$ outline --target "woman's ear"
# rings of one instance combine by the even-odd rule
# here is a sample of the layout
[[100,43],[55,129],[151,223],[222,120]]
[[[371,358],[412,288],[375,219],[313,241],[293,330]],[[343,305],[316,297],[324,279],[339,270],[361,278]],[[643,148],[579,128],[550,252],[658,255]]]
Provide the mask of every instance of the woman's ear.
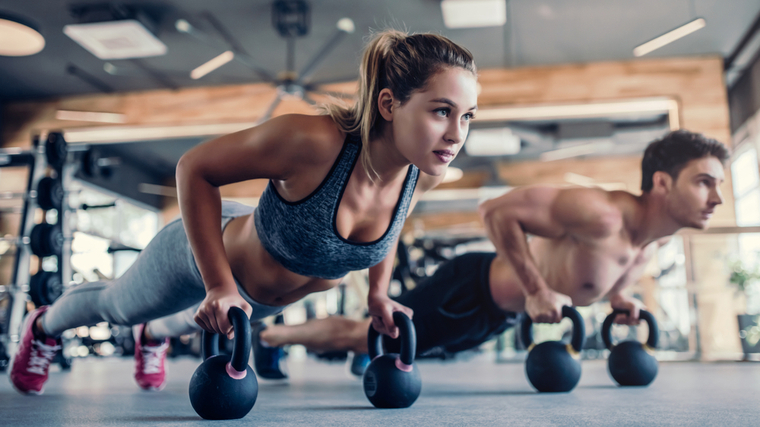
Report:
[[377,105],[378,107],[379,113],[387,122],[392,122],[393,118],[394,102],[395,101],[392,92],[389,88],[383,88],[378,95]]

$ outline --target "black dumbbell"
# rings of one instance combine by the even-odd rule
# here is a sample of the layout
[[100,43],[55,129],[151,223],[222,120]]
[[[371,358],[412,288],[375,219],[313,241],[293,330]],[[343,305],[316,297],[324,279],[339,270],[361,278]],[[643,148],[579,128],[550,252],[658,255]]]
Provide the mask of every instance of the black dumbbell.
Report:
[[38,182],[37,191],[37,205],[44,210],[60,209],[63,203],[64,195],[64,191],[62,183],[60,179],[55,179],[51,177],[44,177]]
[[645,386],[651,383],[658,373],[658,363],[653,354],[654,350],[657,346],[659,333],[657,323],[653,315],[645,310],[640,311],[640,318],[647,322],[649,329],[648,341],[644,343],[632,340],[622,342],[615,345],[612,343],[611,328],[615,318],[619,314],[629,314],[628,310],[615,309],[604,321],[601,330],[602,338],[606,346],[611,352],[608,359],[608,369],[612,378],[622,386]]
[[9,242],[18,246],[20,244],[29,244],[33,254],[40,257],[44,257],[54,255],[61,255],[63,248],[64,237],[60,226],[52,224],[42,223],[34,226],[28,238],[8,237],[0,238],[0,241]]
[[[64,195],[64,190],[60,179],[55,179],[51,177],[44,177],[37,183],[36,196],[37,203],[40,208],[44,210],[58,209],[62,206]],[[30,193],[4,192],[0,194],[0,200],[25,199],[30,198]],[[21,212],[21,208],[17,211]]]
[[540,392],[567,392],[573,389],[579,381],[581,375],[580,352],[585,341],[585,328],[582,316],[572,307],[564,306],[562,310],[563,317],[569,317],[573,323],[572,342],[568,344],[560,341],[546,341],[537,345],[533,343],[532,328],[532,320],[526,315],[522,323],[521,334],[523,343],[529,352],[526,362],[526,374],[532,385]]
[[44,271],[40,271],[31,277],[30,284],[29,294],[36,307],[52,304],[63,292],[63,284],[59,273]]
[[48,164],[60,171],[65,163],[68,150],[67,145],[62,133],[58,132],[50,132],[45,142],[45,153]]
[[30,247],[33,253],[38,256],[43,257],[54,255],[61,255],[63,248],[64,238],[61,226],[52,224],[42,223],[34,226],[30,235]]

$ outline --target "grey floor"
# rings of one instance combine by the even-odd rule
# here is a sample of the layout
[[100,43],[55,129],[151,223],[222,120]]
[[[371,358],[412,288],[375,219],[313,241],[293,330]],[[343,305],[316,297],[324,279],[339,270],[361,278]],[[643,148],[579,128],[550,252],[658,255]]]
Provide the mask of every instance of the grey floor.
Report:
[[223,422],[204,421],[195,414],[188,400],[187,385],[198,361],[187,359],[170,361],[168,386],[161,392],[141,392],[132,382],[132,362],[127,359],[88,359],[76,361],[70,372],[53,371],[43,396],[22,396],[13,389],[6,377],[0,383],[0,426],[28,426],[223,425],[285,426],[290,425],[408,426],[429,425],[570,425],[593,426],[631,425],[760,426],[760,363],[662,363],[658,377],[650,387],[625,389],[614,386],[609,378],[603,361],[584,361],[582,378],[576,390],[563,394],[537,394],[525,380],[522,363],[495,364],[485,356],[463,362],[424,362],[419,364],[423,379],[423,391],[416,403],[409,409],[385,410],[374,409],[364,397],[360,381],[349,377],[344,364],[329,364],[309,359],[290,362],[291,380],[286,384],[261,381],[258,399],[252,411],[242,420]]

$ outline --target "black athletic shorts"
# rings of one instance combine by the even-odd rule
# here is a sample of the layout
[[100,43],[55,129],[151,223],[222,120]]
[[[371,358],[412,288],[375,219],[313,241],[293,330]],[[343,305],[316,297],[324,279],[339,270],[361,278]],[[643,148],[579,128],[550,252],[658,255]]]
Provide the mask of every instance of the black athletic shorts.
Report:
[[[414,310],[413,322],[416,328],[417,344],[417,355],[436,350],[448,352],[456,352],[472,348],[500,334],[518,322],[518,313],[502,311],[494,302],[490,292],[489,275],[491,262],[495,257],[495,253],[467,253],[442,264],[432,276],[424,279],[413,289],[393,299]],[[385,335],[383,344],[386,352],[399,352],[399,340],[393,340]]]

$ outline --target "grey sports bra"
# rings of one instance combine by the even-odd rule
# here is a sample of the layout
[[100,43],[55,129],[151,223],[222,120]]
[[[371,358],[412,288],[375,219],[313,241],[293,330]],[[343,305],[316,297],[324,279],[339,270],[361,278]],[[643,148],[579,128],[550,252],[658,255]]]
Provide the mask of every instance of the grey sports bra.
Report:
[[407,215],[419,174],[418,167],[410,164],[390,225],[382,237],[372,242],[353,242],[341,237],[336,228],[337,211],[348,181],[359,157],[361,144],[357,137],[347,136],[339,155],[325,179],[310,195],[296,202],[289,202],[281,197],[271,181],[264,191],[254,214],[256,230],[264,248],[287,269],[303,276],[331,279],[341,278],[351,271],[364,269],[375,265],[384,259],[396,241]]

